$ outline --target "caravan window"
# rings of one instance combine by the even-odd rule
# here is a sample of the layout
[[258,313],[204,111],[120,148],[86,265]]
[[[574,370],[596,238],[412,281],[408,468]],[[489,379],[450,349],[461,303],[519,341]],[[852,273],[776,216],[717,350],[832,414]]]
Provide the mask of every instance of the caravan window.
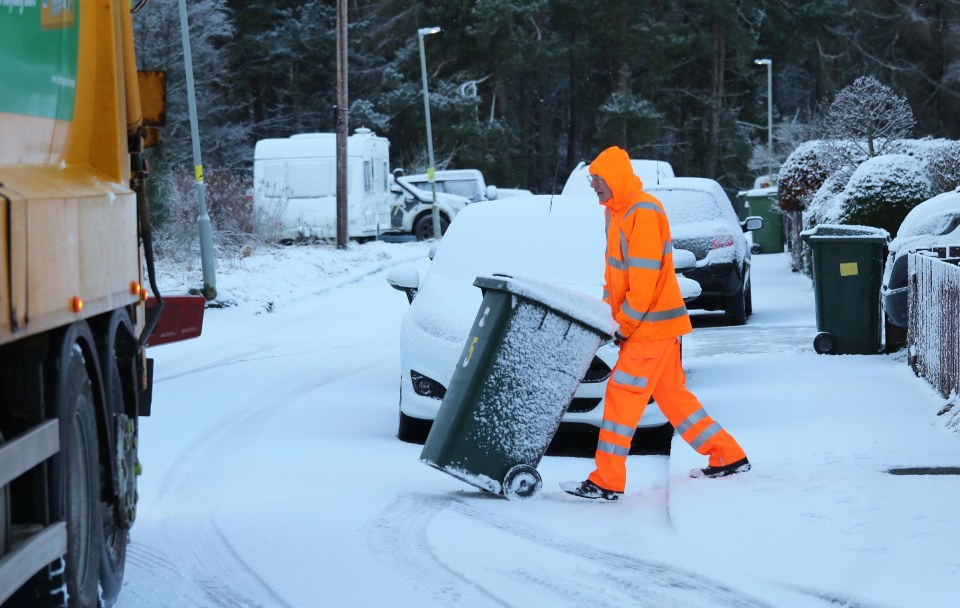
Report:
[[383,192],[388,192],[388,181],[387,177],[388,173],[388,165],[385,160],[382,165],[381,183],[383,184]]
[[371,161],[364,161],[364,188],[365,192],[371,192],[373,189],[373,169]]
[[334,196],[336,192],[336,168],[335,159],[321,159],[323,160],[291,161],[287,163],[286,187],[291,198],[312,198],[328,196]]

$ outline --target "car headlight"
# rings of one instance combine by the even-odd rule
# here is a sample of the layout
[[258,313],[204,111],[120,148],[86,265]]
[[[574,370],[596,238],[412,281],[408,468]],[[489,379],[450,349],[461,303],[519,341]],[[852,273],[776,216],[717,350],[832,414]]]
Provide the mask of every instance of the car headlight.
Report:
[[445,396],[446,390],[444,386],[438,382],[426,376],[415,371],[411,370],[411,380],[415,392],[419,395],[442,400]]

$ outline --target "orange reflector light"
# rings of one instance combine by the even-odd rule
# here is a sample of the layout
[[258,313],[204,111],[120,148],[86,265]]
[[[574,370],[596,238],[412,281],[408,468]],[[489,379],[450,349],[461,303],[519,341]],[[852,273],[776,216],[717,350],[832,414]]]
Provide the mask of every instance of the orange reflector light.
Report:
[[142,288],[139,282],[135,281],[131,281],[130,286],[130,293],[133,295],[140,295]]
[[149,298],[148,293],[146,289],[142,289],[140,292],[140,297],[141,301],[145,301]]
[[84,304],[83,300],[79,296],[75,296],[70,299],[69,306],[70,311],[74,313],[79,313],[82,311]]

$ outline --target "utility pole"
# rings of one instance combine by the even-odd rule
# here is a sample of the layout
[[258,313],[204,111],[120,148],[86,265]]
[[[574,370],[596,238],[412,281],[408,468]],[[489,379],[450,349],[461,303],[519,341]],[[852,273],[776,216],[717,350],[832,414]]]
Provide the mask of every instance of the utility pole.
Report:
[[348,119],[347,32],[347,0],[337,0],[337,94],[336,117],[336,204],[337,212],[337,249],[343,249],[347,248],[347,201],[347,163]]

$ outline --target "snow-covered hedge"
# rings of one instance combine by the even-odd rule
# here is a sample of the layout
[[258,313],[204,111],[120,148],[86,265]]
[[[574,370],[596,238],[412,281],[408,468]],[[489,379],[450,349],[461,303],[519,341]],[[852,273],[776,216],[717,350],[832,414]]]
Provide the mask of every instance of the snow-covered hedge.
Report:
[[930,176],[933,188],[935,194],[953,190],[960,186],[960,141],[952,140],[947,140],[937,146],[932,148],[927,159],[928,172]]
[[857,168],[839,195],[834,198],[832,206],[836,210],[838,223],[871,226],[886,229],[890,234],[895,234],[902,220],[911,209],[931,196],[931,183],[921,162],[914,157],[901,154],[889,154],[868,159]]
[[807,204],[831,173],[829,160],[824,156],[822,142],[818,140],[804,142],[790,154],[781,167],[778,174],[778,205],[785,211],[801,211],[805,209]]

